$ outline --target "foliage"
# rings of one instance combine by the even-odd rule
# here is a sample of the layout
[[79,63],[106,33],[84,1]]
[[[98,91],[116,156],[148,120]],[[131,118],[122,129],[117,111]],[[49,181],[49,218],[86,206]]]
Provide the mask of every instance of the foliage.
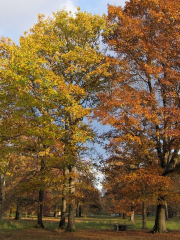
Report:
[[[101,33],[105,26],[105,18],[98,15],[92,16],[90,13],[82,12],[78,9],[74,16],[64,10],[54,13],[54,17],[45,19],[44,15],[38,15],[38,23],[33,26],[30,31],[25,33],[24,37],[20,37],[20,43],[18,47],[9,39],[1,38],[0,47],[0,57],[1,62],[0,75],[1,102],[0,109],[1,114],[0,139],[4,146],[8,146],[6,156],[8,159],[10,150],[25,167],[22,172],[18,169],[18,183],[13,183],[16,191],[12,194],[17,202],[28,201],[38,201],[32,197],[32,191],[43,191],[48,187],[52,195],[53,191],[61,191],[64,183],[62,170],[66,167],[70,172],[71,167],[79,164],[79,155],[87,149],[83,144],[88,140],[93,139],[93,133],[89,126],[83,122],[83,118],[91,113],[92,104],[95,104],[96,93],[105,88],[107,71],[109,65],[99,47]],[[75,173],[69,172],[65,179],[71,179],[75,177]],[[58,196],[63,196],[60,192]]]
[[[101,101],[98,110],[94,112],[102,124],[109,124],[112,128],[104,137],[110,141],[106,146],[107,152],[111,155],[107,165],[107,174],[111,168],[111,177],[107,176],[107,189],[116,188],[122,190],[122,194],[131,199],[151,199],[155,196],[160,205],[166,199],[174,201],[179,198],[178,189],[174,189],[175,184],[168,176],[171,172],[178,171],[179,165],[179,127],[180,121],[179,100],[179,38],[180,34],[179,27],[180,20],[179,9],[179,1],[175,1],[173,7],[171,1],[167,0],[140,1],[132,0],[127,2],[124,8],[108,5],[107,25],[109,30],[109,35],[104,34],[104,42],[108,44],[109,48],[113,53],[114,61],[110,61],[115,67],[115,71],[114,78],[110,80],[112,84],[111,91],[106,91],[98,95]],[[118,162],[123,170],[118,172],[116,168]],[[123,189],[123,182],[127,187],[127,189]]]

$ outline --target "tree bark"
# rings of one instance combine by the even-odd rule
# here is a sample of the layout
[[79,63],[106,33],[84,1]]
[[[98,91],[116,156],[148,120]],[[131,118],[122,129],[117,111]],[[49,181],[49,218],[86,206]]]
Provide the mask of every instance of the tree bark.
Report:
[[68,223],[67,230],[65,231],[72,232],[76,230],[75,225],[74,209],[74,204],[72,203],[70,204],[69,205],[69,210]]
[[147,228],[146,223],[147,213],[146,209],[147,210],[145,202],[142,202],[142,229],[146,229]]
[[80,206],[78,202],[76,210],[76,217],[81,217],[81,204]]
[[[61,211],[61,218],[59,224],[59,229],[65,230],[66,226],[65,227],[66,221],[66,210],[63,209],[63,211]],[[65,206],[66,206],[66,202],[65,204],[62,205]]]
[[4,192],[5,188],[5,178],[2,174],[0,177],[0,194],[1,208],[1,219],[0,217],[1,221],[4,221],[4,214],[5,210],[4,212],[5,202],[5,190]]
[[61,216],[59,224],[59,229],[65,230],[66,226],[65,227],[66,221],[66,212],[67,204],[66,200],[67,190],[67,181],[66,176],[68,172],[68,170],[66,167],[63,169],[64,181],[62,192],[62,199],[61,212]]
[[62,201],[61,212],[61,216],[59,224],[59,229],[65,230],[66,216],[66,198],[64,197],[62,197]]
[[44,228],[42,217],[43,215],[43,206],[44,194],[44,190],[40,189],[39,191],[39,195],[38,210],[38,216],[37,227],[40,228]]
[[57,202],[54,207],[54,213],[53,215],[56,219],[57,217]]
[[157,205],[156,216],[155,223],[154,227],[152,231],[153,233],[160,232],[158,233],[163,233],[167,232],[165,221],[165,204],[160,203],[160,204]]
[[69,168],[69,172],[71,176],[69,179],[69,192],[70,200],[69,207],[68,224],[66,231],[71,232],[75,231],[76,230],[75,225],[75,218],[74,214],[75,206],[75,201],[74,196],[75,192],[74,179],[73,175],[75,172],[75,168],[74,166],[70,166]]
[[44,228],[42,217],[43,215],[43,209],[44,193],[44,185],[43,187],[44,178],[45,162],[43,158],[41,161],[40,177],[41,181],[41,187],[39,191],[39,195],[38,208],[38,214],[37,227],[40,228]]
[[132,204],[131,208],[131,212],[130,219],[129,221],[134,224],[134,206]]
[[167,201],[165,201],[165,215],[167,221],[169,218],[168,208]]
[[134,212],[133,210],[130,216],[130,220],[129,221],[134,224]]
[[82,208],[80,204],[79,209],[79,217],[83,216],[82,215]]

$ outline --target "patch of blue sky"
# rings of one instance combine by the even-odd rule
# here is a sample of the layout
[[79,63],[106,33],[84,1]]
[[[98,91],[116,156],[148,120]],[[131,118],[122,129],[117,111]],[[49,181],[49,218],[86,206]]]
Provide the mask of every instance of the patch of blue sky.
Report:
[[8,37],[12,39],[17,45],[19,41],[19,37],[23,35],[24,31],[28,31],[37,21],[37,17],[38,13],[42,13],[46,16],[52,16],[52,12],[56,12],[64,8],[69,11],[75,12],[78,6],[83,11],[90,12],[93,14],[97,14],[102,15],[103,13],[107,14],[107,4],[115,5],[120,6],[124,6],[126,0],[93,0],[89,1],[83,0],[68,0],[64,1],[60,0],[7,0],[0,0],[1,7],[0,8],[0,37]]

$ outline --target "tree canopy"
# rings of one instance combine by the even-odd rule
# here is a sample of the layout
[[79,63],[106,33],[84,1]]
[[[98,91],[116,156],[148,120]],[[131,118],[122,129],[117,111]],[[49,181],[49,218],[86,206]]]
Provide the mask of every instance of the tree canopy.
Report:
[[[101,103],[96,113],[101,123],[112,125],[112,130],[105,136],[110,140],[110,144],[106,147],[110,153],[112,158],[122,162],[122,166],[128,166],[131,179],[136,173],[138,174],[150,166],[156,169],[160,167],[162,171],[152,178],[157,182],[169,173],[176,170],[179,163],[179,126],[180,122],[179,101],[179,78],[180,74],[179,70],[179,49],[180,45],[179,38],[179,23],[180,19],[179,10],[179,1],[175,1],[173,5],[171,1],[166,0],[140,1],[132,0],[127,2],[124,8],[113,6],[108,6],[107,26],[109,30],[109,36],[104,35],[104,40],[108,45],[110,50],[114,52],[113,63],[116,67],[115,79],[111,79],[112,83],[111,91],[107,91],[99,95]],[[166,231],[165,226],[157,220],[153,231]],[[162,192],[157,199],[160,207],[163,201],[169,194],[168,192],[165,197]]]

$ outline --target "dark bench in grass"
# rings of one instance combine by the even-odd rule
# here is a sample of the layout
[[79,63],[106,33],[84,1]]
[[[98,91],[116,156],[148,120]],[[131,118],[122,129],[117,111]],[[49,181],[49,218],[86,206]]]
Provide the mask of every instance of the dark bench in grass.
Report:
[[115,224],[114,226],[114,230],[117,231],[125,231],[126,229],[126,225],[119,224]]

